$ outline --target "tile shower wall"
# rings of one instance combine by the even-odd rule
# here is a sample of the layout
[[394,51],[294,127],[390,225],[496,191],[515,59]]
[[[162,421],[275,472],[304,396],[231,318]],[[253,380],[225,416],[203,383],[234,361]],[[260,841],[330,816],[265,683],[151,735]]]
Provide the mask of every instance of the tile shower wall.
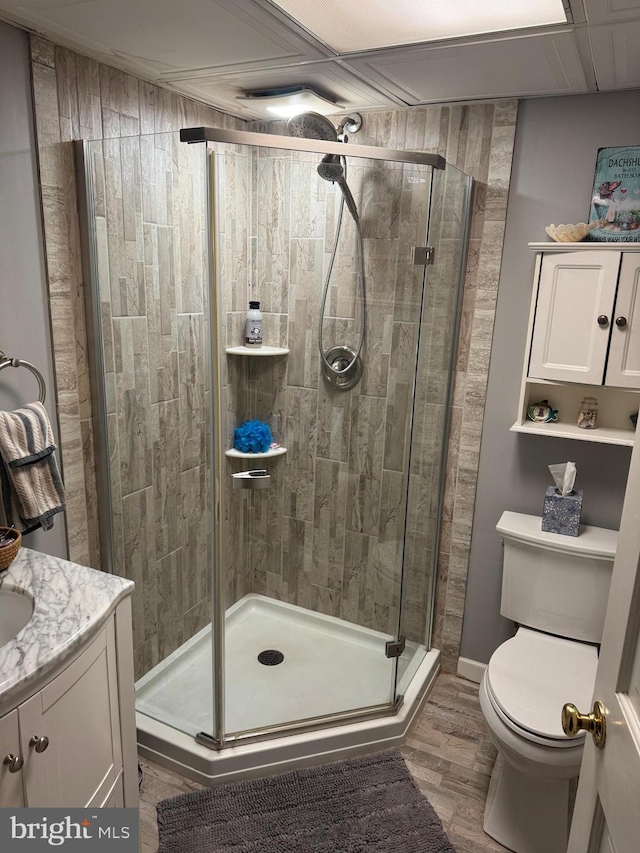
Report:
[[[442,666],[450,672],[456,669],[459,652],[480,442],[517,110],[517,101],[502,100],[490,103],[365,113],[363,128],[355,141],[364,144],[435,152],[476,180],[476,186],[456,364],[453,405],[445,472],[444,506],[437,559],[437,591],[432,643],[442,651]],[[270,506],[271,521],[286,539],[282,574],[258,569],[256,586],[274,595],[287,594],[291,585],[307,590],[311,607],[366,623],[364,614],[372,613],[371,625],[384,629],[393,622],[394,599],[389,595],[389,582],[372,565],[370,533],[344,534],[338,512],[335,525],[325,527],[328,556],[320,558],[324,568],[319,574],[312,544],[313,528],[343,492],[347,471],[344,459],[326,459],[318,452],[316,459],[316,488],[312,516],[307,509],[305,520],[286,513],[286,507]],[[297,267],[303,283],[310,281],[309,272],[319,264],[309,246],[297,241],[291,245],[292,276],[288,286],[299,297],[298,319],[295,338],[305,351],[304,370],[308,376],[317,371],[314,356],[315,317],[306,314],[307,292],[293,289]],[[409,627],[421,623],[420,604],[428,577],[429,555],[414,544],[425,538],[415,513],[416,526],[408,529],[409,557]],[[373,458],[379,460],[384,452],[380,398],[367,398],[367,426],[365,433],[369,442],[378,435],[370,446]],[[412,499],[420,505],[416,477],[429,483],[428,459],[434,456],[428,434],[414,436],[423,457],[420,465],[412,469]],[[308,475],[312,467],[309,448],[315,446],[327,401],[319,402],[317,419],[309,424],[309,440],[303,444],[306,468],[298,482],[307,484],[307,508],[311,499]],[[335,539],[344,554],[341,594],[326,581],[325,565],[335,568]],[[392,496],[396,475],[385,456],[381,495]],[[379,501],[379,519],[393,516],[393,501]],[[269,185],[263,182],[261,202],[269,211],[278,202],[269,200]],[[280,126],[256,124],[255,129],[282,133]],[[353,513],[353,494],[349,493],[344,505],[345,514]],[[305,571],[293,572],[292,552]],[[340,412],[332,412],[335,424],[348,422],[348,414],[340,421]],[[389,221],[381,210],[380,225],[388,228]],[[286,214],[279,192],[278,215]],[[281,270],[277,288],[285,287]],[[289,389],[290,399],[302,392]],[[346,602],[359,602],[351,610]]]
[[[367,289],[366,345],[362,383],[346,393],[328,389],[320,375],[318,331],[323,283],[332,249],[340,195],[336,187],[318,178],[316,156],[265,149],[251,151],[253,176],[250,200],[238,176],[248,174],[241,155],[229,152],[219,158],[221,289],[228,343],[240,343],[248,297],[261,299],[266,343],[289,346],[289,358],[259,359],[226,358],[227,441],[231,445],[234,426],[249,416],[269,421],[277,441],[287,447],[287,455],[267,462],[272,481],[270,491],[229,495],[237,509],[229,516],[227,557],[230,600],[252,590],[388,633],[396,632],[402,546],[402,503],[409,453],[409,428],[423,269],[409,265],[410,247],[425,241],[429,197],[429,169],[380,162],[349,166],[349,182],[362,215]],[[347,212],[327,305],[324,347],[340,342],[358,343],[358,318],[356,243],[353,224]],[[406,599],[413,615],[403,623],[409,638],[423,643],[426,631],[430,567],[423,547],[422,562],[414,561],[423,583],[409,586]],[[253,261],[248,282],[238,277],[233,260],[248,226]],[[456,278],[440,287],[430,286],[430,298],[449,305],[448,329],[452,326]],[[422,350],[428,365],[431,341],[442,351],[448,342],[430,332]],[[424,443],[435,460],[430,473],[438,466],[441,441]],[[446,383],[429,396],[429,403],[444,402]],[[238,544],[249,540],[248,554],[241,553]],[[440,361],[448,366],[447,354],[439,351]],[[232,209],[237,223],[229,222]]]
[[202,231],[205,187],[203,171],[171,132],[186,126],[242,127],[245,123],[37,37],[31,37],[31,56],[61,440],[61,454],[67,491],[70,559],[96,567],[100,566],[91,401],[87,366],[84,300],[72,139],[104,140],[94,161],[97,196],[97,232],[101,261],[101,293],[106,346],[116,570],[136,580],[134,624],[138,676],[208,621],[208,562],[206,530],[203,519],[206,505],[204,419]]

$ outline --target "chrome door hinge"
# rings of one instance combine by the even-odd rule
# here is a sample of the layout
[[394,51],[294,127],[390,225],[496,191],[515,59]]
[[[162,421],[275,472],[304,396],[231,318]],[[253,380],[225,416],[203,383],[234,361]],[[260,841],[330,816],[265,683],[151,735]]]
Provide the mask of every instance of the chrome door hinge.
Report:
[[435,253],[434,247],[426,246],[414,246],[411,250],[411,265],[433,265],[434,261]]
[[404,653],[406,642],[406,638],[402,634],[397,641],[388,641],[385,645],[385,653],[387,658],[394,658],[399,657]]

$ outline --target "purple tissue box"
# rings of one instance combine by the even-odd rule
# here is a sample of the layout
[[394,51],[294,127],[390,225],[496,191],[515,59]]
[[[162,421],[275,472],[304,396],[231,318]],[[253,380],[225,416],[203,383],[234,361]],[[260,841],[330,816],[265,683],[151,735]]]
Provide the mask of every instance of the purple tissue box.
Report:
[[578,537],[579,532],[583,498],[583,491],[579,490],[566,496],[559,494],[554,486],[549,486],[545,496],[542,520],[542,531]]

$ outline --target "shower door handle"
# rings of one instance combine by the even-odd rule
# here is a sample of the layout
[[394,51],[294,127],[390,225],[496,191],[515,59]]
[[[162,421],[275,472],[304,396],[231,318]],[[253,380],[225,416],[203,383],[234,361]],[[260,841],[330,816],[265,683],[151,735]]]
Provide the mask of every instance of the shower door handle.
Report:
[[266,469],[254,469],[250,470],[234,473],[232,475],[234,489],[263,489],[269,487],[271,478],[267,473]]

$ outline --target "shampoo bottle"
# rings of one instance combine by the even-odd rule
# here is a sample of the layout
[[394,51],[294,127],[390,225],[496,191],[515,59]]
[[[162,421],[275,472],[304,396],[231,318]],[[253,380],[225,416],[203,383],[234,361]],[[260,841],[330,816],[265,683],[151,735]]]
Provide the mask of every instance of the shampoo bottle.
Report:
[[245,337],[245,345],[248,347],[260,347],[262,344],[262,315],[260,311],[260,302],[256,301],[250,301],[249,306],[249,310],[247,313]]

